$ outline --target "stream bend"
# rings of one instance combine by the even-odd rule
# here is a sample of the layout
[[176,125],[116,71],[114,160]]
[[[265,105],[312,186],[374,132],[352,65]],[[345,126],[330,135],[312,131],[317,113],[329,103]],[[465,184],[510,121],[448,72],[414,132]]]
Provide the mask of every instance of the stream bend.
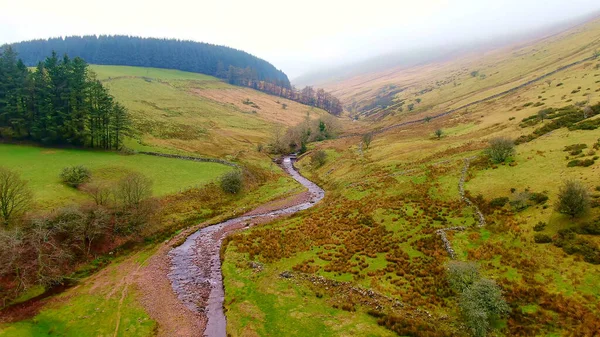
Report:
[[183,244],[171,250],[168,255],[171,265],[169,276],[173,290],[181,301],[192,311],[205,314],[207,318],[207,323],[203,336],[214,337],[226,337],[226,318],[223,311],[224,291],[220,259],[220,250],[223,239],[230,233],[243,227],[247,221],[257,218],[271,217],[273,219],[285,215],[289,215],[311,207],[324,198],[324,190],[303,176],[294,168],[292,157],[284,157],[283,164],[284,169],[290,176],[308,189],[309,195],[308,201],[301,201],[294,205],[265,213],[241,216],[210,226],[201,229],[189,236]]

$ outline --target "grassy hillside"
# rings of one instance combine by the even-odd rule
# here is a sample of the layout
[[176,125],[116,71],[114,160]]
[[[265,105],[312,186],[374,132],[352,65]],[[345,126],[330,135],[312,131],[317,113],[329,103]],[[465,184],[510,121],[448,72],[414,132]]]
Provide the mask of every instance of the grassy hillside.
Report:
[[[512,312],[505,318],[491,321],[497,336],[594,336],[600,331],[598,306],[600,237],[581,229],[600,220],[600,208],[594,206],[583,217],[573,218],[555,211],[560,186],[569,178],[582,182],[596,206],[600,198],[600,162],[597,158],[600,148],[600,131],[576,129],[583,123],[596,124],[599,116],[554,129],[556,119],[539,120],[537,113],[543,108],[560,108],[584,101],[583,105],[597,103],[600,89],[600,59],[557,73],[549,84],[543,81],[448,116],[376,134],[367,150],[358,136],[316,144],[329,155],[324,167],[314,168],[308,155],[298,163],[303,173],[323,186],[327,190],[326,201],[312,209],[288,219],[234,236],[228,246],[224,269],[228,331],[232,336],[269,335],[289,328],[293,336],[311,335],[314,320],[295,321],[296,317],[318,317],[326,330],[328,321],[338,318],[343,322],[331,335],[368,335],[383,327],[400,335],[470,336],[462,321],[458,294],[448,287],[445,265],[451,260],[435,230],[464,225],[465,231],[446,231],[458,261],[475,261],[484,277],[494,280],[502,289]],[[379,110],[361,115],[362,122],[354,123],[353,131],[364,131],[429,115],[505,90],[562,65],[591,56],[600,35],[600,20],[531,45],[443,65],[385,76],[373,75],[371,80],[343,83],[339,92],[347,94],[347,103],[356,98],[357,106],[368,105],[376,90],[391,83],[407,89],[394,95],[395,102],[405,99],[404,111]],[[512,160],[500,165],[490,163],[484,153],[490,139],[499,136],[515,139],[534,134],[540,136],[517,146]],[[486,226],[479,227],[475,209],[460,199],[459,186],[467,157],[472,159],[465,175],[464,189],[485,216]],[[593,163],[586,167],[568,167],[570,161],[587,159]],[[586,144],[582,153],[564,151],[567,145]],[[500,207],[491,206],[491,200],[506,197],[507,203]],[[536,243],[539,234],[550,238],[550,243]],[[582,111],[571,107],[566,109],[581,117]],[[437,128],[444,132],[440,140],[433,134]],[[407,104],[416,104],[413,112],[406,111]],[[541,194],[549,200],[535,199]],[[470,75],[479,69],[477,78]]]
[[136,140],[127,144],[135,149],[160,148],[164,150],[190,152],[217,157],[238,156],[242,152],[255,152],[257,145],[268,143],[275,129],[299,124],[308,115],[312,118],[317,118],[326,112],[285,99],[265,94],[251,89],[233,86],[209,76],[172,70],[118,66],[91,66],[92,69],[109,89],[116,99],[128,108],[133,118],[135,129],[141,131]]
[[[560,67],[592,56],[595,50],[600,49],[600,18],[562,33],[551,36],[544,39],[484,53],[470,55],[459,59],[403,69],[390,69],[386,71],[357,77],[331,85],[328,89],[333,90],[353,112],[363,116],[368,116],[379,125],[389,125],[404,119],[415,113],[432,114],[440,113],[495,94],[517,86]],[[569,99],[580,102],[585,94],[592,93],[592,100],[597,100],[598,78],[588,74],[596,68],[598,61],[584,63],[556,74],[535,84],[538,90],[530,91],[530,96],[512,99],[510,103],[503,101],[503,106],[510,107],[538,101],[547,105],[551,103],[568,103]],[[573,90],[579,90],[578,95],[570,95]],[[413,110],[409,110],[409,105],[413,105]]]

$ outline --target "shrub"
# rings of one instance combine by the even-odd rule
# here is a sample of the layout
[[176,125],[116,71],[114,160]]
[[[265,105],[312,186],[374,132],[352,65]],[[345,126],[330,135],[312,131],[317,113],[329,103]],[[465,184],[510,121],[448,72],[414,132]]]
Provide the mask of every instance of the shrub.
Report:
[[579,182],[572,180],[567,180],[559,190],[558,201],[555,208],[561,213],[574,217],[579,216],[585,213],[589,207],[590,201],[588,193],[584,186]]
[[493,207],[502,207],[508,203],[509,199],[508,197],[497,197],[499,198],[495,198],[490,201],[490,206]]
[[530,200],[536,204],[541,204],[545,202],[549,199],[547,195],[542,193],[532,193],[530,196],[529,200]]
[[434,133],[437,138],[440,139],[443,134],[443,130],[441,129],[436,129]]
[[487,150],[487,153],[494,163],[500,163],[504,162],[511,156],[515,153],[515,146],[513,141],[507,138],[494,138],[489,141],[489,146]]
[[374,134],[371,132],[367,133],[362,136],[362,141],[365,147],[365,150],[368,149],[373,139]]
[[576,166],[583,167],[588,167],[594,164],[596,160],[592,159],[588,158],[589,159],[577,159],[570,161],[567,163],[567,167],[578,167]]
[[547,225],[546,223],[540,221],[540,222],[533,227],[533,230],[537,232],[543,231]]
[[600,235],[600,218],[593,221],[595,222],[587,223],[583,224],[581,227],[576,229],[577,233],[581,234],[596,235]]
[[514,198],[510,203],[511,206],[515,212],[523,211],[529,207],[530,194],[527,192],[522,192],[518,194],[517,194]]
[[587,145],[585,144],[571,144],[573,145],[565,146],[563,150],[563,151],[567,152],[571,151],[582,150],[587,148]]
[[544,243],[548,243],[552,242],[552,238],[548,235],[540,233],[538,233],[534,235],[534,241],[541,244]]
[[229,172],[220,177],[220,185],[223,191],[230,194],[238,194],[241,190],[243,186],[243,178],[242,173],[238,170],[234,170],[236,171]]
[[63,168],[63,169],[60,175],[61,181],[67,185],[72,187],[76,187],[89,181],[91,177],[91,173],[90,170],[83,166],[79,165],[80,166],[71,166]]
[[479,271],[477,265],[473,262],[469,262],[453,261],[448,263],[447,270],[448,282],[451,288],[455,291],[459,293],[463,291],[470,286],[475,282],[480,279]]
[[327,155],[325,151],[321,150],[317,151],[311,155],[311,164],[313,168],[317,168],[321,167],[325,164],[327,159]]
[[571,156],[575,156],[581,154],[582,152],[582,150],[574,150],[569,153]]
[[490,321],[494,318],[508,313],[510,309],[502,295],[502,291],[494,281],[487,279],[481,279],[475,282],[462,293],[460,297],[459,304],[467,325],[470,329],[474,336],[485,336],[490,327]]

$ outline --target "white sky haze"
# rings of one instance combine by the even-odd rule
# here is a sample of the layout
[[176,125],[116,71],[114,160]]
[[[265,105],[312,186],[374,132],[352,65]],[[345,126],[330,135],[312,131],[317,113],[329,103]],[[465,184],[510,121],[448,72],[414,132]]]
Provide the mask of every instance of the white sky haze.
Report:
[[525,0],[432,0],[396,1],[374,0],[365,1],[311,0],[295,1],[275,0],[151,1],[108,0],[100,1],[63,0],[0,0],[0,44],[32,39],[72,35],[116,34],[185,39],[229,46],[246,51],[267,60],[283,70],[292,78],[320,67],[338,65],[394,51],[461,42],[523,32],[556,22],[590,14],[600,9],[600,0],[547,0],[543,1]]

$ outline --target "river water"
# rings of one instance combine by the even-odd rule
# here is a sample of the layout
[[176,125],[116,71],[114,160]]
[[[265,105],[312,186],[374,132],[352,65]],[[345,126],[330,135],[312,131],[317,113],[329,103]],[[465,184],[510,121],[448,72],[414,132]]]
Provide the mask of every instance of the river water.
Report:
[[240,225],[246,223],[252,219],[270,217],[275,220],[278,216],[289,215],[310,208],[324,197],[324,191],[314,183],[300,175],[293,166],[293,162],[289,157],[285,157],[282,164],[286,172],[293,178],[308,189],[310,195],[308,200],[288,207],[260,214],[242,216],[201,229],[189,236],[183,244],[171,250],[169,254],[171,269],[168,275],[174,291],[182,302],[192,311],[206,314],[207,324],[203,336],[214,337],[226,337],[226,318],[223,311],[224,291],[220,260],[220,250],[222,241],[229,233],[240,229]]

